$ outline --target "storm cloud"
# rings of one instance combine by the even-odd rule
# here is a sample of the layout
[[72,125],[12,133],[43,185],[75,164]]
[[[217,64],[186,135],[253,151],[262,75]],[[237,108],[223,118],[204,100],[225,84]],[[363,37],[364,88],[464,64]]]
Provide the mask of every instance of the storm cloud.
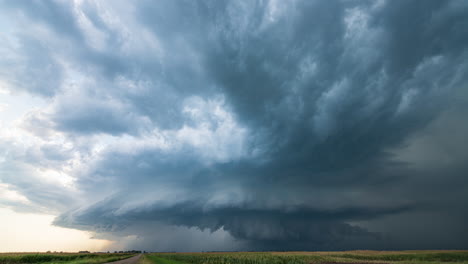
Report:
[[296,250],[462,248],[467,244],[467,136],[468,26],[468,2],[462,1],[181,1],[141,1],[134,3],[123,1],[0,1],[2,40],[0,47],[0,84],[5,91],[41,98],[46,103],[29,111],[15,123],[15,132],[0,134],[0,182],[26,198],[27,202],[0,201],[17,210],[56,212],[55,225],[95,232],[95,237],[112,239],[125,246],[154,250]]

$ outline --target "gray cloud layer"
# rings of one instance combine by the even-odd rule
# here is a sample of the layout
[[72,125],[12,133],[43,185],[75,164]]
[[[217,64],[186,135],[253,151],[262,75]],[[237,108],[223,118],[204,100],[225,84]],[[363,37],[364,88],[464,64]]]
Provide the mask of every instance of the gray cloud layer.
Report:
[[[45,204],[61,213],[55,223],[62,226],[95,231],[97,237],[118,238],[136,234],[139,240],[123,242],[152,250],[268,249],[441,248],[461,248],[467,243],[465,227],[468,183],[464,177],[468,155],[465,148],[467,83],[468,5],[465,1],[173,1],[142,1],[135,5],[125,2],[84,2],[80,4],[50,1],[40,2],[5,1],[0,3],[9,17],[19,17],[11,36],[14,41],[1,45],[0,53],[11,53],[0,65],[0,77],[18,89],[47,98],[47,107],[28,114],[21,125],[46,142],[59,132],[72,147],[62,149],[51,143],[36,148],[32,155],[18,155],[25,163],[61,169],[67,161],[77,191],[73,202],[54,195],[45,200],[33,189],[26,188],[27,176],[22,179],[3,174],[1,180],[14,186],[35,203]],[[206,241],[203,245],[173,242],[184,240],[183,234]],[[71,203],[73,210],[63,210]]]

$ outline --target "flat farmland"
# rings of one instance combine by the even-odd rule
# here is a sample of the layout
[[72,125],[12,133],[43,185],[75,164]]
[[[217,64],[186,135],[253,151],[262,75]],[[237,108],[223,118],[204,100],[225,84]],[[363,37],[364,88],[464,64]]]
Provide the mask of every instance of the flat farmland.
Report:
[[425,264],[448,263],[464,263],[468,264],[468,251],[346,251],[344,252],[265,252],[205,253],[156,253],[144,255],[140,262],[144,264],[297,264],[320,263],[326,264],[339,263],[372,263]]
[[120,260],[130,258],[136,254],[116,253],[87,253],[83,254],[79,253],[0,253],[0,264],[34,263],[59,264],[59,263],[80,264],[98,264],[112,262]]
[[4,253],[0,254],[0,264],[33,263],[56,264],[96,264],[117,262],[114,264],[316,264],[335,264],[339,263],[344,264],[383,264],[387,263],[402,264],[412,264],[461,263],[468,264],[468,251],[445,251],[441,250],[435,251],[362,251],[316,252],[220,252],[198,253],[150,253],[141,255],[131,254],[98,253],[94,254],[63,253],[57,254],[35,253]]

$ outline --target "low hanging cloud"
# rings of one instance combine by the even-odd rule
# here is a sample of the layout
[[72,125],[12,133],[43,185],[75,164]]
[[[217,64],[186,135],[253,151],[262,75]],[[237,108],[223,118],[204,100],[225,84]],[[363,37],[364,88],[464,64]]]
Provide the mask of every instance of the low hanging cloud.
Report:
[[[0,50],[5,59],[0,65],[0,79],[9,90],[42,97],[47,106],[31,111],[20,120],[21,136],[9,136],[2,158],[0,180],[28,199],[30,204],[13,206],[27,211],[37,205],[59,213],[55,225],[95,232],[95,237],[113,239],[116,247],[136,247],[152,250],[324,250],[364,248],[385,249],[412,248],[461,248],[468,242],[464,226],[467,182],[463,176],[468,155],[465,147],[467,84],[468,5],[462,1],[271,1],[185,1],[98,2],[90,1],[0,2],[6,18],[0,20],[0,24],[10,26]],[[37,178],[33,169],[13,178],[15,172],[26,167],[46,171],[43,178]],[[73,179],[67,182],[45,183],[44,178],[54,172],[54,179]],[[417,227],[422,221],[432,228],[423,232]],[[47,199],[37,186],[46,187],[51,192]],[[19,17],[5,24],[12,16]]]

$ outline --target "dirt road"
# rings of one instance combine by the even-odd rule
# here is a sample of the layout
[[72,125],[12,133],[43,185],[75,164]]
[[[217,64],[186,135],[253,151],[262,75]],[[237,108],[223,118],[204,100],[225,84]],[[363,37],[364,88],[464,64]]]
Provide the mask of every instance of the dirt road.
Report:
[[139,254],[139,255],[125,259],[113,262],[105,263],[106,264],[137,264],[138,261],[142,255],[143,254]]

